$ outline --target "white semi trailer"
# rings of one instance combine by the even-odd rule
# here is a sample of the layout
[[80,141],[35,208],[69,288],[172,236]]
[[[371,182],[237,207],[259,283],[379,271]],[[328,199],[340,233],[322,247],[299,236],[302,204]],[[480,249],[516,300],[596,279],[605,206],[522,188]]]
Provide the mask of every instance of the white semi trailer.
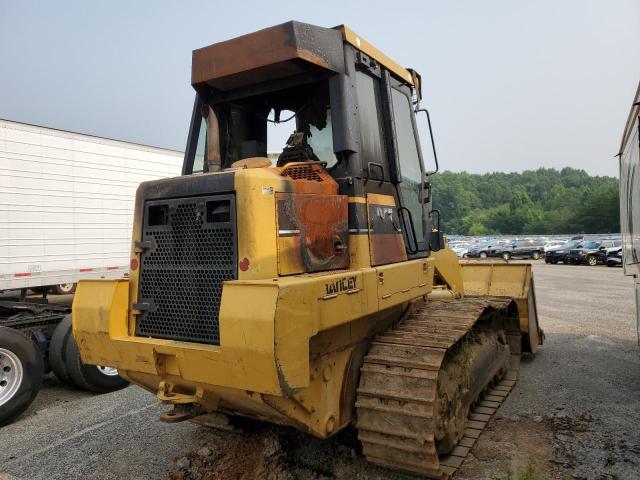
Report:
[[[4,120],[0,120],[0,293],[0,425],[10,422],[24,411],[35,397],[40,387],[43,374],[51,369],[63,382],[102,393],[127,385],[113,369],[82,365],[70,328],[70,303],[49,302],[46,297],[48,291],[71,294],[80,279],[124,277],[128,274],[134,197],[137,186],[143,181],[180,175],[183,157],[180,152]],[[42,293],[40,299],[26,297],[30,289]]]
[[625,274],[635,277],[636,318],[637,324],[638,340],[640,344],[640,177],[640,84],[639,84],[624,130],[619,153],[620,169],[620,209],[622,238],[623,242],[622,255],[622,261]]

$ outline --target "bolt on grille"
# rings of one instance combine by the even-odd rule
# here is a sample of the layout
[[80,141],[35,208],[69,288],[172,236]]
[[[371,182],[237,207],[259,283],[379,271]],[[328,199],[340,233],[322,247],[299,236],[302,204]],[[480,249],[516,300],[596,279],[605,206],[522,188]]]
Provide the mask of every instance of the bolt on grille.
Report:
[[210,196],[146,202],[142,241],[144,250],[141,257],[139,294],[137,308],[143,310],[136,323],[136,335],[219,345],[219,313],[223,282],[237,278],[235,210],[234,196],[229,195]]

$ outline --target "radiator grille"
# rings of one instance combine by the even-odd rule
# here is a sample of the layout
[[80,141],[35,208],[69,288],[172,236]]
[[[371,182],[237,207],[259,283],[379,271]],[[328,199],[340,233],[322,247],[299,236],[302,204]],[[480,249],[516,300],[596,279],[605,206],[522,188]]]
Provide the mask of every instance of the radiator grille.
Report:
[[223,282],[237,278],[237,272],[234,197],[229,195],[214,196],[147,202],[145,206],[145,218],[142,237],[144,251],[141,256],[139,296],[137,306],[143,309],[136,322],[136,335],[213,344],[220,344],[218,319]]

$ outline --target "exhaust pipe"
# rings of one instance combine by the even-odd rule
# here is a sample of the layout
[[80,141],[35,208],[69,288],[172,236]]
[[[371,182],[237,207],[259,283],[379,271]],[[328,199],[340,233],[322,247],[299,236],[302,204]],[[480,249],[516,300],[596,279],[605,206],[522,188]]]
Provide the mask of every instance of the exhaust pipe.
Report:
[[222,170],[220,150],[219,129],[219,124],[216,113],[211,106],[204,104],[202,114],[206,121],[207,127],[206,163],[207,161],[208,172],[218,172]]

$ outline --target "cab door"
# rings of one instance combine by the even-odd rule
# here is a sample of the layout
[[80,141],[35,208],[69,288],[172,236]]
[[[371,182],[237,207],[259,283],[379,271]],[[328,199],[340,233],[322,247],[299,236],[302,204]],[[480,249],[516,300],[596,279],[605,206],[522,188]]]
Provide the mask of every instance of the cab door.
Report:
[[[429,292],[433,281],[433,270],[426,261],[406,262],[415,258],[418,247],[425,248],[420,256],[426,257],[424,211],[421,195],[424,175],[415,134],[415,128],[408,86],[403,90],[399,83],[396,95],[392,94],[389,73],[373,60],[359,52],[356,56],[353,76],[357,94],[357,114],[359,135],[358,150],[359,160],[362,170],[362,189],[365,199],[371,266],[376,268],[379,308],[383,309]],[[409,212],[407,218],[413,218],[416,235],[407,231],[408,222],[403,222],[402,212]],[[394,98],[398,105],[393,107]],[[402,167],[403,171],[401,178],[399,172]]]
[[393,135],[392,141],[394,153],[394,160],[393,165],[396,171],[396,186],[400,203],[400,216],[404,227],[407,250],[410,258],[426,256],[428,252],[428,240],[431,227],[431,222],[428,217],[428,203],[425,174],[415,120],[410,88],[390,80],[388,90],[390,117]]
[[392,158],[389,139],[391,134],[389,127],[382,75],[384,71],[379,65],[362,55],[358,55],[357,66],[355,73],[355,80],[357,92],[360,141],[360,160],[364,176],[363,189],[365,195],[366,217],[368,225],[370,260],[372,266],[388,265],[407,261],[407,253],[398,210],[400,204],[394,183],[389,159]]

